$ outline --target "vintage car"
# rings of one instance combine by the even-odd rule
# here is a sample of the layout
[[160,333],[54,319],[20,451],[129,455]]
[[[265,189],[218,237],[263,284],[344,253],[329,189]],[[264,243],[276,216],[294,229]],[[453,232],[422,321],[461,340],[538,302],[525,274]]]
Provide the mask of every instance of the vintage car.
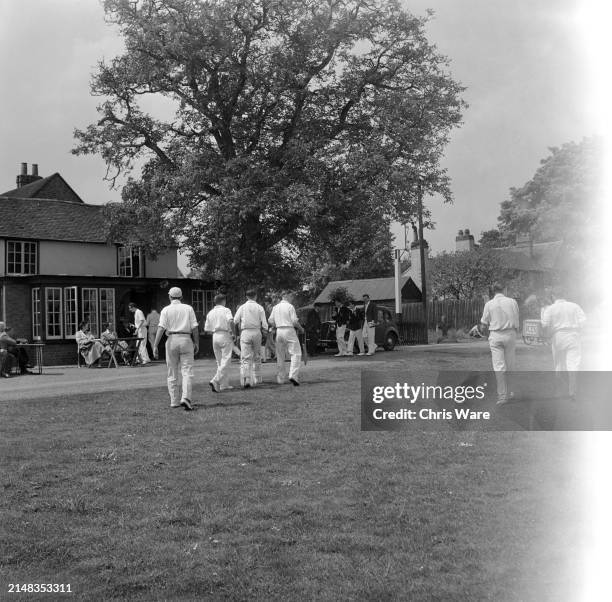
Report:
[[[388,351],[393,350],[398,343],[399,339],[399,330],[396,323],[393,310],[385,306],[378,306],[378,314],[376,322],[376,334],[375,341],[378,346],[383,348]],[[336,325],[334,321],[325,321],[321,325],[318,344],[320,349],[324,350],[333,349],[337,350],[336,333]],[[348,340],[349,336],[348,328],[345,333],[345,339]],[[354,353],[358,353],[358,346],[356,341],[355,346]],[[367,350],[367,341],[364,342]],[[359,308],[363,309],[363,306],[356,306]]]

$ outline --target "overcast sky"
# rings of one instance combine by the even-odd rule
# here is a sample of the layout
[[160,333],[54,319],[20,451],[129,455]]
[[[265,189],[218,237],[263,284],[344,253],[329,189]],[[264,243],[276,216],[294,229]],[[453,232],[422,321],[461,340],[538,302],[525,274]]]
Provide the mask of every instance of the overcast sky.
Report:
[[[531,177],[550,147],[597,133],[588,98],[583,40],[576,15],[582,0],[408,0],[406,4],[413,13],[423,15],[428,7],[436,12],[427,29],[431,40],[450,58],[453,77],[467,87],[464,97],[469,105],[462,128],[454,132],[444,163],[452,177],[455,205],[444,205],[437,199],[426,199],[438,227],[427,235],[432,251],[452,250],[457,229],[469,227],[478,238],[481,231],[495,227],[500,203],[507,198],[510,186],[521,186]],[[98,60],[120,54],[123,45],[114,28],[105,24],[101,4],[95,0],[1,0],[0,5],[0,69],[2,85],[0,100],[0,193],[14,188],[20,162],[38,163],[40,176],[59,172],[87,203],[102,203],[119,198],[119,192],[110,190],[104,181],[105,167],[100,158],[71,156],[74,127],[82,128],[96,119],[95,107],[100,100],[89,96],[89,78]]]

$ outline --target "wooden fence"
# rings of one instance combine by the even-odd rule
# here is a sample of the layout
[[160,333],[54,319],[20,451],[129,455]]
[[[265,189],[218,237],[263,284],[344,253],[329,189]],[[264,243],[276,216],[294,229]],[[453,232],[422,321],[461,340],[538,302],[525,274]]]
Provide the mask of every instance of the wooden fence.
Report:
[[[456,300],[433,300],[428,302],[428,322],[427,326],[429,330],[433,330],[440,321],[442,316],[445,316],[447,324],[452,328],[461,329],[468,329],[480,322],[485,302],[481,297],[476,299]],[[402,321],[408,323],[423,322],[423,308],[421,303],[405,303],[402,308]]]

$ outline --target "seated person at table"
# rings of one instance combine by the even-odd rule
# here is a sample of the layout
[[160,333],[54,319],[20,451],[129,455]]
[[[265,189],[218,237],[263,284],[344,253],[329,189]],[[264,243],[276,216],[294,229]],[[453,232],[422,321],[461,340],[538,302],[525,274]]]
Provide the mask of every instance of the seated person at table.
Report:
[[75,337],[79,352],[84,359],[88,367],[94,366],[100,359],[105,351],[104,347],[100,341],[97,341],[90,331],[90,323],[85,321],[79,324],[79,329],[76,333]]
[[[112,343],[118,339],[117,335],[111,328],[111,323],[103,323],[102,326],[104,330],[100,336],[100,341],[104,347],[104,350],[110,354],[112,351]],[[115,350],[120,351],[124,363],[127,364],[129,360],[128,344],[124,340],[119,340],[116,344]]]
[[17,341],[8,334],[12,329],[6,326],[5,322],[0,322],[0,351],[2,354],[0,369],[1,376],[9,376],[11,364],[18,364],[21,374],[32,374],[28,371],[29,361],[27,353],[23,348],[17,346]]

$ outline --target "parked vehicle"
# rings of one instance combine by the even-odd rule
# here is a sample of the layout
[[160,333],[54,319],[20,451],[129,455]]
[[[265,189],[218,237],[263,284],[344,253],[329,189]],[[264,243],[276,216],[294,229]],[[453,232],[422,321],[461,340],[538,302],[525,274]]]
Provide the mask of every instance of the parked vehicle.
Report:
[[[393,350],[399,341],[399,330],[392,309],[384,306],[378,306],[378,313],[376,323],[376,332],[375,341],[377,345],[382,347],[388,351]],[[336,325],[334,321],[325,321],[321,325],[318,344],[320,349],[325,350],[333,349],[337,350],[336,331]],[[347,328],[344,339],[348,340],[350,333]],[[357,341],[355,345],[354,353],[358,352]],[[367,349],[367,341],[364,342]]]

